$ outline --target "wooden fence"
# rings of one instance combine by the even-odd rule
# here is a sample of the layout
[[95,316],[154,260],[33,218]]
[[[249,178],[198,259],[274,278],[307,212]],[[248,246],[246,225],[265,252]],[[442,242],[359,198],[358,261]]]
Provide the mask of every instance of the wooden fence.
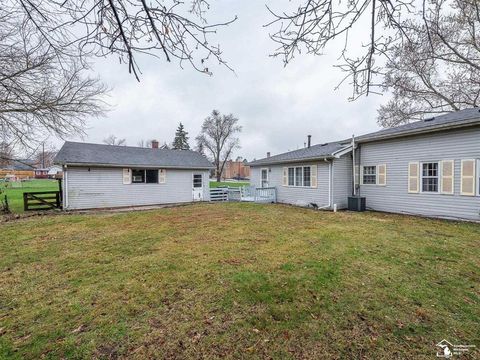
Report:
[[60,209],[62,205],[61,192],[59,191],[44,191],[40,192],[23,192],[24,207],[24,211],[35,210],[39,210]]
[[4,178],[7,176],[13,176],[17,178],[18,179],[25,179],[34,178],[34,171],[26,170],[0,170],[0,178]]

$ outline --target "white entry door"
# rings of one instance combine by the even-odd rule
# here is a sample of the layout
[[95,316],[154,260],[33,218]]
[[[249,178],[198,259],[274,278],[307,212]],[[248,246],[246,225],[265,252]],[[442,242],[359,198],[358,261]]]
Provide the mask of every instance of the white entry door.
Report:
[[268,169],[266,168],[262,169],[261,170],[261,187],[264,188],[269,186],[268,175]]
[[193,174],[193,188],[192,186],[193,194],[193,201],[202,201],[203,199],[203,175],[201,174]]

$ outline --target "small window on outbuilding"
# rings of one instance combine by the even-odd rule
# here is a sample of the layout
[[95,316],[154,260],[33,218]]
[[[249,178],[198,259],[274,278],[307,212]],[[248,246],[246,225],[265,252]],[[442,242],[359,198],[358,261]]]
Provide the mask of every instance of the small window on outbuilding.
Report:
[[146,183],[158,183],[158,170],[146,170]]
[[133,169],[132,170],[132,183],[144,183],[145,181],[145,170]]

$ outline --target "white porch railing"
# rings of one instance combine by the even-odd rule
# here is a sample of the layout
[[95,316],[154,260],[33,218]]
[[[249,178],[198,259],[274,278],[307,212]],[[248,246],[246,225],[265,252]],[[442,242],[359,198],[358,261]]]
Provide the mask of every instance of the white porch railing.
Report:
[[233,188],[214,188],[210,189],[210,201],[214,202],[237,201],[255,202],[268,203],[272,203],[276,202],[276,187],[259,188],[248,186],[249,187]]

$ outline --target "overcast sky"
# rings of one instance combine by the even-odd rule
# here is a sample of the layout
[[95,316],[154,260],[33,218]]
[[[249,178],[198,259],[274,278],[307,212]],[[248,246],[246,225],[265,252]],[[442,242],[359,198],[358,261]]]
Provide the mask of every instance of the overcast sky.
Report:
[[[324,56],[303,55],[298,57],[284,69],[281,58],[273,58],[268,56],[276,47],[267,35],[274,30],[261,27],[271,19],[265,7],[265,1],[234,1],[218,0],[212,2],[208,18],[226,20],[238,14],[238,20],[228,27],[220,29],[217,39],[223,50],[223,57],[236,72],[220,67],[209,67],[215,73],[212,77],[198,73],[188,67],[182,70],[177,63],[170,63],[151,57],[138,58],[142,73],[140,83],[128,71],[127,65],[120,65],[116,56],[95,61],[94,68],[103,81],[113,89],[108,100],[114,107],[106,117],[89,121],[85,141],[98,143],[110,134],[126,139],[128,145],[136,146],[139,140],[156,138],[161,142],[171,142],[179,122],[183,123],[189,133],[191,147],[204,119],[215,108],[224,113],[232,113],[239,118],[243,130],[240,136],[241,149],[236,152],[233,157],[240,155],[249,160],[264,157],[267,151],[275,154],[302,147],[308,134],[312,134],[312,143],[329,142],[376,130],[376,108],[387,99],[381,96],[372,96],[349,103],[348,97],[352,89],[347,83],[338,90],[333,90],[344,74],[333,67],[339,54],[340,43],[329,48]],[[285,1],[271,2],[274,9],[281,9]],[[357,37],[363,32],[356,29]]]

